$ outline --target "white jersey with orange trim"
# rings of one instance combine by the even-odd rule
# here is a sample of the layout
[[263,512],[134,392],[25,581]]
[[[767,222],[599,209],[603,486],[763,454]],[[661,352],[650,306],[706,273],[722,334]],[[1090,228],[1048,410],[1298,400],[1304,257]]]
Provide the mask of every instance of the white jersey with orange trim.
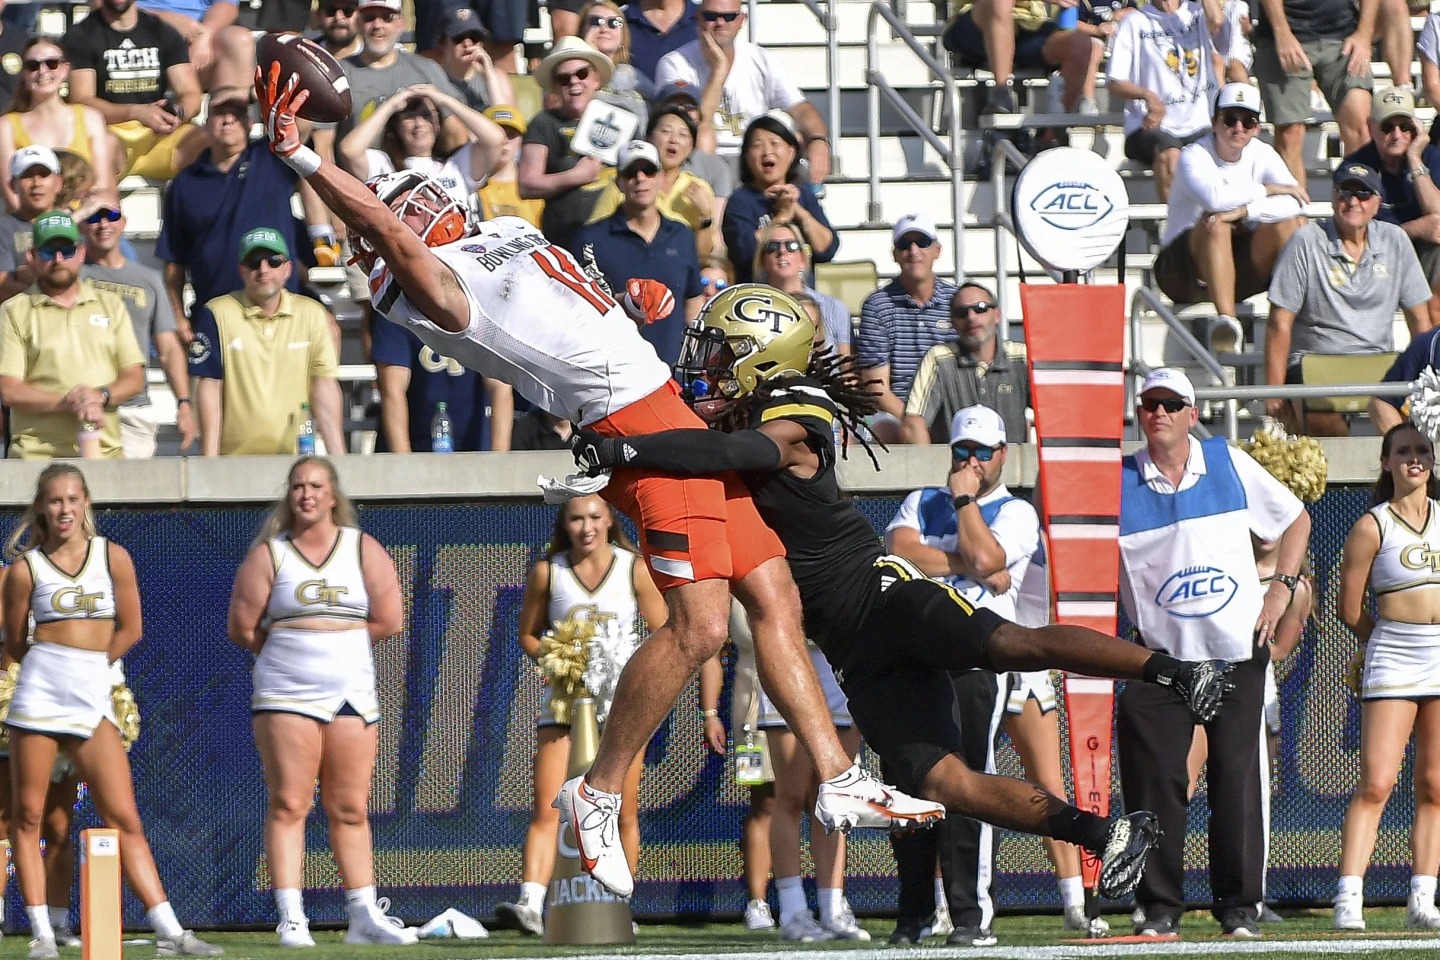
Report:
[[453,272],[469,298],[470,320],[465,332],[451,333],[439,329],[403,294],[382,261],[377,261],[370,278],[373,306],[382,315],[413,330],[432,349],[483,375],[509,383],[525,398],[554,415],[586,425],[604,419],[661,387],[672,373],[607,291],[586,273],[567,251],[551,244],[533,225],[518,217],[508,216],[482,222],[474,234],[432,250]]

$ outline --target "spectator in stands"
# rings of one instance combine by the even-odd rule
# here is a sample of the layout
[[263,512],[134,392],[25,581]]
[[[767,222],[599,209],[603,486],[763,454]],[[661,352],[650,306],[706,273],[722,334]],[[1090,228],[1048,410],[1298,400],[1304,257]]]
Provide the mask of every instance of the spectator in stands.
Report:
[[956,285],[935,275],[934,265],[942,250],[934,222],[922,214],[912,213],[898,219],[892,233],[893,256],[900,270],[896,278],[865,298],[856,337],[860,364],[867,379],[878,380],[880,414],[872,428],[884,442],[902,442],[901,426],[910,387],[923,358],[932,347],[952,340],[956,335],[950,323],[950,308]]
[[[1421,67],[1421,87],[1425,101],[1432,104],[1440,102],[1440,17],[1433,11],[1426,18],[1416,41],[1416,49],[1418,53]],[[1433,139],[1436,131],[1436,124],[1432,121],[1431,134]]]
[[519,73],[514,50],[521,41],[526,28],[527,8],[524,0],[417,0],[414,4],[416,49],[428,55],[437,48],[446,18],[459,9],[470,9],[486,35],[482,42],[490,59],[499,71],[510,74]]
[[555,106],[544,110],[530,121],[521,151],[518,176],[520,197],[545,200],[542,230],[552,243],[568,247],[575,231],[588,221],[599,196],[614,177],[614,170],[592,156],[581,156],[570,149],[577,120],[609,79],[614,67],[609,59],[577,37],[565,37],[542,61],[535,75],[542,89],[556,97]]
[[[302,267],[314,266],[312,247],[303,224],[293,216],[291,200],[299,178],[272,153],[264,136],[251,142],[248,101],[238,91],[236,95],[217,95],[211,98],[204,130],[208,148],[172,182],[164,197],[162,227],[154,250],[158,259],[165,262],[164,275],[181,338],[189,343],[189,323],[183,308],[183,290],[188,279],[197,305],[240,288],[243,284],[232,265],[238,262],[242,236],[259,225],[274,225],[301,254]],[[310,223],[323,224],[328,218],[314,193],[302,183],[300,193]],[[298,292],[302,277],[286,269],[287,288]]]
[[[657,67],[655,79],[659,89],[680,80],[700,90],[700,122],[712,124],[717,139],[716,154],[744,167],[743,154],[753,121],[779,110],[789,112],[804,144],[796,147],[809,164],[811,182],[820,184],[829,176],[831,165],[830,134],[818,111],[808,102],[778,57],[741,36],[746,17],[740,0],[703,0],[698,11],[699,37],[664,56]],[[735,262],[748,270],[748,255]]]
[[322,0],[318,8],[317,15],[320,31],[318,41],[336,60],[343,60],[359,54],[363,47],[358,30],[357,4],[352,0]]
[[81,457],[78,434],[89,425],[99,425],[99,451],[104,457],[123,457],[120,420],[115,407],[144,388],[144,362],[124,300],[79,277],[86,250],[70,214],[51,210],[34,219],[33,244],[26,257],[36,281],[29,290],[6,301],[0,309],[0,399],[10,410],[10,456],[31,459]]
[[631,62],[642,74],[657,80],[659,62],[663,56],[697,39],[699,35],[699,3],[692,0],[634,0],[623,7],[631,38]]
[[337,377],[336,350],[328,312],[319,302],[284,289],[293,267],[288,244],[280,229],[260,226],[241,237],[239,267],[244,289],[213,298],[196,308],[193,320],[194,341],[189,352],[204,455],[262,454],[281,455],[295,453],[297,434],[303,423],[302,405],[309,403],[317,433],[331,454],[344,453],[342,399]]
[[962,410],[980,404],[998,412],[1005,422],[1007,442],[1024,443],[1028,436],[1026,409],[1029,405],[1029,382],[1024,345],[1000,338],[1000,326],[1004,321],[992,292],[976,282],[962,282],[950,301],[950,323],[955,339],[931,347],[921,361],[905,402],[904,441],[915,444],[946,443],[954,417]]
[[[1375,29],[1377,40],[1375,45],[1389,68],[1391,83],[1414,91],[1413,67],[1416,37],[1416,32],[1411,25],[1410,4],[1405,0],[1379,0]],[[1416,4],[1422,12],[1428,12],[1429,3],[1416,0]]]
[[729,257],[736,266],[738,281],[745,282],[751,278],[758,233],[764,223],[772,219],[794,220],[802,224],[813,245],[813,261],[822,263],[831,261],[839,250],[840,236],[831,226],[818,199],[809,185],[802,181],[799,163],[800,145],[789,118],[781,111],[761,115],[750,123],[743,140],[741,182],[726,205],[722,222],[722,234]]
[[1095,101],[1095,68],[1099,61],[1089,34],[1076,29],[1063,29],[1051,18],[1049,6],[1042,0],[975,0],[963,4],[946,26],[941,40],[945,48],[957,54],[964,67],[990,69],[995,79],[988,93],[983,114],[1016,114],[1017,102],[1010,84],[1014,68],[1047,70],[1057,67],[1064,82],[1063,105],[1066,112],[1098,113]]
[[[201,130],[188,122],[198,115],[202,94],[186,39],[162,17],[138,8],[132,0],[103,0],[92,14],[68,30],[61,44],[70,65],[68,100],[98,109],[126,151],[120,177],[134,175],[168,181],[191,162],[204,145]],[[248,88],[253,79],[247,76],[236,85]]]
[[448,13],[442,26],[437,59],[449,80],[455,94],[472,110],[480,112],[492,105],[515,104],[513,88],[507,74],[497,69],[483,42],[489,36],[470,7],[461,7]]
[[1282,0],[1279,17],[1260,15],[1253,36],[1256,71],[1267,120],[1275,125],[1275,146],[1302,187],[1306,185],[1304,142],[1307,121],[1311,118],[1311,86],[1322,92],[1339,126],[1343,152],[1348,156],[1370,139],[1366,121],[1371,109],[1372,79],[1370,61],[1378,0]]
[[243,85],[252,80],[255,65],[253,36],[249,27],[237,25],[238,0],[145,0],[142,9],[159,17],[176,30],[189,45],[189,58],[206,90]]
[[1155,0],[1136,15],[1124,18],[1116,29],[1106,74],[1108,92],[1113,102],[1125,102],[1125,156],[1151,166],[1160,200],[1167,200],[1181,149],[1209,133],[1210,107],[1216,88],[1214,40],[1225,24],[1222,0]]
[[1377,219],[1399,225],[1410,238],[1432,291],[1440,291],[1440,187],[1436,184],[1440,173],[1440,151],[1419,128],[1412,91],[1403,87],[1388,87],[1374,94],[1370,131],[1372,141],[1344,159],[1344,164],[1357,163],[1371,167],[1380,174],[1382,204]]
[[[453,198],[469,206],[471,196],[485,180],[504,146],[505,134],[499,126],[452,95],[424,83],[398,92],[384,101],[341,140],[339,150],[341,165],[363,180],[404,169],[417,170],[437,180]],[[440,151],[440,108],[446,109],[465,126],[471,138],[448,156]],[[378,139],[382,148],[370,150],[369,145]]]
[[[1120,20],[1139,8],[1138,0],[1080,0],[1076,4],[1077,12],[1075,30],[1090,38],[1091,58],[1086,74],[1092,77],[1099,74],[1103,59]],[[1059,71],[1050,73],[1047,91],[1047,111],[1052,112],[1064,112],[1065,92],[1067,88],[1063,75]],[[1092,81],[1089,97],[1082,96],[1075,106],[1075,112],[1082,114],[1098,113],[1098,106],[1095,101]]]
[[[1413,338],[1382,379],[1386,383],[1412,383],[1427,369],[1440,372],[1440,349],[1437,345],[1437,339],[1440,335],[1440,327],[1433,327],[1424,333]],[[1383,435],[1407,418],[1409,410],[1407,396],[1373,397],[1369,404],[1369,415],[1376,432]]]
[[514,397],[509,384],[483,377],[450,358],[436,354],[407,327],[377,317],[373,324],[370,357],[375,366],[380,400],[380,428],[375,452],[386,453],[432,452],[432,423],[439,404],[444,402],[451,425],[453,451],[510,450],[514,420]]
[[[99,289],[122,297],[128,309],[141,355],[148,359],[154,350],[176,402],[176,424],[180,432],[182,452],[193,443],[197,435],[190,394],[190,382],[186,351],[177,334],[174,313],[159,272],[125,257],[120,247],[127,223],[116,193],[100,191],[90,197],[79,213],[86,258],[79,275]],[[154,457],[157,445],[158,419],[143,381],[141,391],[119,406],[119,419],[125,458],[132,459]]]
[[[70,69],[59,44],[52,39],[36,38],[28,42],[21,53],[21,86],[0,126],[0,169],[6,169],[15,150],[33,144],[42,144],[59,152],[66,152],[87,161],[96,176],[95,188],[112,189],[116,186],[117,159],[111,156],[112,142],[103,115],[96,109],[79,104],[66,104],[61,96],[61,88],[68,80]],[[18,206],[14,191],[7,186],[3,190],[6,207],[13,210]]]
[[497,153],[488,178],[477,194],[481,215],[486,219],[509,215],[519,216],[539,228],[543,217],[544,201],[520,199],[517,178],[517,159],[527,127],[525,119],[515,108],[508,106],[496,106],[486,109],[485,116],[505,131],[506,140]]
[[675,81],[657,89],[656,99],[657,113],[671,107],[682,111],[694,130],[694,148],[684,162],[683,167],[709,184],[720,202],[727,200],[734,188],[734,178],[729,163],[716,155],[715,131],[713,123],[700,121],[699,92],[695,85],[680,81]]
[[0,214],[0,303],[27,289],[36,279],[25,254],[31,249],[33,237],[32,222],[42,213],[55,207],[63,185],[60,163],[53,150],[40,144],[18,149],[11,157],[9,163],[9,189],[17,198],[16,212]]
[[1239,330],[1236,303],[1266,290],[1276,261],[1290,236],[1306,222],[1302,212],[1308,198],[1276,151],[1257,137],[1260,119],[1258,92],[1246,82],[1225,84],[1216,102],[1211,133],[1182,149],[1176,179],[1169,197],[1165,233],[1155,263],[1155,279],[1166,296],[1178,303],[1214,302],[1218,315],[1211,327],[1210,346],[1221,352],[1239,348]]
[[615,67],[606,92],[639,101],[642,106],[654,98],[656,88],[653,80],[630,63],[630,37],[626,20],[622,12],[622,5],[614,0],[592,0],[580,12],[580,35],[593,47],[610,58]]
[[764,283],[797,297],[803,296],[814,303],[819,313],[818,324],[827,341],[840,354],[852,353],[851,336],[852,320],[849,310],[842,302],[807,285],[805,280],[809,274],[811,249],[801,224],[788,220],[772,220],[761,229],[752,273],[756,282]]
[[700,258],[701,272],[701,283],[703,295],[707,301],[727,287],[736,282],[734,268],[730,261],[724,256],[713,255]]
[[[30,26],[13,23],[5,14],[6,6],[4,0],[0,0],[0,104],[8,104],[13,100],[18,88],[21,77],[20,65],[16,59],[30,38]],[[22,10],[32,9],[32,4],[10,5]]]
[[[1271,307],[1266,332],[1265,357],[1266,383],[1303,383],[1300,364],[1304,354],[1375,354],[1394,350],[1393,319],[1397,307],[1403,310],[1413,338],[1431,327],[1428,304],[1431,294],[1410,240],[1398,225],[1375,221],[1381,202],[1381,182],[1374,168],[1347,162],[1336,171],[1333,180],[1334,219],[1305,226],[1289,241],[1276,264],[1269,292]],[[1291,432],[1322,436],[1347,436],[1348,426],[1340,413],[1304,411],[1304,405],[1273,398],[1266,403],[1269,415],[1284,419]]]
[[[704,301],[694,232],[682,222],[664,216],[658,206],[659,190],[663,182],[658,151],[649,141],[635,140],[621,148],[616,181],[624,197],[622,205],[609,217],[583,227],[575,233],[571,250],[582,263],[594,262],[616,295],[624,291],[628,280],[639,277],[662,281],[673,295],[677,308],[666,319],[641,327],[641,333],[668,366],[677,363],[687,321],[695,319]],[[677,306],[684,303],[683,315]]]

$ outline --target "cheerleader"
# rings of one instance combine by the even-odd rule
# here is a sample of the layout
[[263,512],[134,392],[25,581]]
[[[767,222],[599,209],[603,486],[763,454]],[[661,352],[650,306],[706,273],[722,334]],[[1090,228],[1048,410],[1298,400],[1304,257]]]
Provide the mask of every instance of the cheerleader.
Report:
[[368,803],[378,744],[379,707],[371,647],[401,631],[402,607],[395,565],[382,545],[358,529],[354,509],[340,488],[332,463],[311,455],[297,460],[290,470],[286,492],[278,501],[235,576],[227,630],[232,641],[255,655],[251,720],[269,794],[263,842],[280,920],[277,930],[282,947],[314,947],[300,892],[307,820],[317,783],[329,826],[331,848],[344,885],[348,920],[346,944],[401,945],[417,943],[416,932],[386,914],[388,902],[376,898]]
[[[13,563],[3,589],[5,655],[23,664],[8,713],[12,791],[12,853],[33,935],[29,956],[34,960],[59,957],[56,936],[46,904],[46,870],[39,847],[53,770],[63,745],[88,787],[102,822],[119,832],[122,870],[131,888],[144,905],[157,937],[157,952],[163,956],[221,956],[224,950],[200,940],[180,925],[164,891],[136,806],[130,766],[118,725],[112,693],[112,667],[141,637],[141,607],[134,566],[126,550],[96,535],[89,491],[82,473],[72,465],[55,462],[40,473],[36,493],[5,549]],[[26,646],[30,617],[35,623],[33,646]]]
[[[1380,818],[1400,770],[1411,733],[1415,734],[1414,821],[1411,835],[1412,875],[1405,919],[1407,929],[1440,930],[1440,912],[1435,907],[1436,869],[1440,861],[1440,626],[1440,516],[1436,500],[1440,495],[1433,443],[1409,423],[1398,424],[1384,435],[1381,451],[1382,472],[1374,487],[1373,507],[1354,524],[1344,546],[1340,575],[1338,615],[1359,640],[1361,716],[1360,779],[1344,819],[1337,897],[1334,902],[1334,927],[1343,930],[1364,930],[1362,877],[1372,855]],[[1372,618],[1364,603],[1367,585],[1374,598],[1378,618]]]
[[[642,615],[652,631],[666,622],[666,607],[635,547],[619,523],[617,513],[597,495],[570,500],[559,510],[545,556],[529,570],[519,621],[520,645],[528,657],[539,660],[542,634],[556,621],[587,619],[614,620],[638,646],[637,620]],[[534,807],[523,850],[521,894],[516,902],[497,905],[497,921],[527,933],[542,935],[545,890],[554,868],[559,812],[551,805],[566,777],[570,741],[568,724],[559,723],[552,711],[549,687],[542,689],[533,765]],[[619,819],[620,839],[633,876],[639,853],[638,796],[644,754],[636,758],[627,775]]]

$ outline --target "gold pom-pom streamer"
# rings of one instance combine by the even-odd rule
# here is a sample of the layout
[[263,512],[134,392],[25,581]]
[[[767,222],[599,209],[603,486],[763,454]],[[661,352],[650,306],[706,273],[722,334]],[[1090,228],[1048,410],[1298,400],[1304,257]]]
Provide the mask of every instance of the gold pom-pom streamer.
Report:
[[1271,422],[1257,430],[1250,440],[1241,443],[1241,448],[1304,502],[1313,503],[1319,500],[1325,491],[1328,475],[1328,461],[1322,447],[1314,438],[1287,436],[1278,424]]
[[578,697],[590,697],[590,692],[585,688],[584,677],[589,659],[590,645],[595,633],[595,624],[587,619],[568,618],[557,622],[541,637],[538,664],[551,689],[552,711],[557,722],[563,725],[570,723],[571,702]]
[[140,714],[135,696],[126,684],[120,683],[112,687],[112,704],[124,748],[129,751],[138,738],[140,731]]
[[7,717],[15,691],[21,666],[19,662],[12,662],[0,675],[0,750],[9,751],[8,726],[4,726],[4,721]]

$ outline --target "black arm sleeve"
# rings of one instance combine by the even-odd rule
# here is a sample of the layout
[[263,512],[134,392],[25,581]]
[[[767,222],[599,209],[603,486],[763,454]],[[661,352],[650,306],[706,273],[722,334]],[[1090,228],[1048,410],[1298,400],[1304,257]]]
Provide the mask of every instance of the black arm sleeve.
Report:
[[618,438],[614,442],[621,447],[621,467],[642,467],[669,474],[687,477],[709,476],[730,471],[755,472],[772,472],[780,468],[782,460],[780,447],[774,440],[757,430],[744,430],[734,433],[697,429],[677,429],[648,435]]

